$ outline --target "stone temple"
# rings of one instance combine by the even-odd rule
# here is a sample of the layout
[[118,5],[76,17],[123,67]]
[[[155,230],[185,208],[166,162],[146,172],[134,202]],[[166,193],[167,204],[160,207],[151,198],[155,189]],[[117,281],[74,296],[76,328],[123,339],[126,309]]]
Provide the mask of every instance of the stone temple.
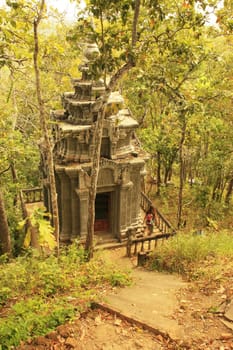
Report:
[[[54,140],[54,160],[60,223],[60,241],[65,242],[70,242],[77,238],[81,240],[85,239],[87,232],[89,185],[89,176],[92,165],[93,137],[95,125],[101,105],[99,101],[105,93],[103,80],[93,81],[90,71],[90,64],[99,51],[94,44],[88,44],[84,53],[84,62],[79,68],[81,75],[81,79],[73,79],[74,92],[65,92],[62,96],[63,109],[51,111],[52,127],[52,132]],[[100,170],[98,178],[95,208],[95,239],[104,234],[119,241],[125,240],[129,229],[140,229],[142,222],[140,205],[141,193],[141,184],[144,176],[145,154],[141,149],[134,132],[138,125],[137,121],[133,118],[122,97],[118,92],[112,92],[107,101],[107,108],[104,123],[101,150]],[[44,175],[44,197],[46,208],[50,210],[50,193],[48,183],[46,166],[45,161],[43,165]]]

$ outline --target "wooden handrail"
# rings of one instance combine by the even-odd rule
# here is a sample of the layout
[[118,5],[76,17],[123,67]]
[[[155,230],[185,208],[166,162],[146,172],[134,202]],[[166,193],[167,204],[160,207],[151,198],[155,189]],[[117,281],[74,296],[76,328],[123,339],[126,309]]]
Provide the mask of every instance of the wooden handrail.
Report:
[[[157,244],[157,241],[163,239],[167,239],[173,235],[175,234],[166,233],[162,233],[160,234],[156,234],[154,235],[137,238],[128,237],[127,246],[127,256],[130,257],[133,255],[131,254],[135,255],[139,252],[142,252],[149,251],[156,248]],[[133,245],[134,247],[133,253],[132,254],[132,249]]]
[[[133,254],[134,256],[139,252],[146,252],[150,251],[156,247],[158,240],[168,239],[170,237],[176,234],[175,230],[167,219],[161,214],[156,207],[155,216],[155,225],[161,233],[143,237],[137,238],[133,237],[134,232],[131,230],[128,231],[127,252],[127,257],[131,257],[132,253],[132,249],[134,245]],[[152,201],[147,197],[145,193],[141,192],[141,207],[145,213],[153,205]]]
[[[155,224],[160,231],[160,232],[164,234],[168,233],[173,235],[174,233],[175,235],[175,230],[172,226],[171,224],[157,208],[156,208],[155,214],[156,212],[156,220]],[[153,204],[151,200],[147,197],[145,193],[141,192],[141,207],[145,213],[152,205],[153,208]]]

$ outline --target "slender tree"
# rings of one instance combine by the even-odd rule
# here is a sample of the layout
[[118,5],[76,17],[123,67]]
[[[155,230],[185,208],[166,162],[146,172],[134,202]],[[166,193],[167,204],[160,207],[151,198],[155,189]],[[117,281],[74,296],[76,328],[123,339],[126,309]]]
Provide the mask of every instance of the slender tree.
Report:
[[38,28],[43,17],[45,9],[45,2],[46,1],[42,0],[36,16],[35,17],[33,22],[34,38],[34,49],[33,58],[35,75],[36,83],[36,91],[38,103],[41,131],[42,131],[44,140],[43,139],[44,145],[43,150],[47,163],[49,178],[50,193],[51,195],[52,218],[54,230],[54,234],[57,242],[57,247],[59,250],[59,220],[58,211],[57,196],[55,178],[52,146],[49,134],[49,130],[47,120],[47,115],[45,110],[45,106],[42,95],[40,77],[40,71],[38,63],[39,49]]
[[[110,94],[114,89],[119,81],[125,73],[129,71],[135,64],[134,54],[133,54],[128,57],[127,62],[121,67],[118,70],[112,77],[109,83],[106,88],[106,93],[101,99],[102,106],[99,113],[97,123],[96,121],[93,143],[92,168],[90,178],[89,200],[88,209],[88,219],[87,236],[86,240],[85,249],[87,250],[89,259],[93,257],[93,253],[94,245],[93,247],[94,232],[95,210],[95,202],[100,162],[100,154],[102,138],[103,126],[103,122],[104,122],[108,98]],[[135,47],[137,40],[137,26],[139,17],[140,7],[140,0],[136,0],[134,7],[134,16],[132,25],[131,40],[131,48],[132,54]],[[102,32],[102,38],[104,41],[104,36]],[[104,47],[104,57],[106,55]],[[102,11],[101,13],[101,19],[102,17]]]
[[229,181],[226,194],[225,199],[225,203],[229,205],[232,195],[233,189],[233,177],[231,177]]
[[0,190],[0,254],[6,254],[4,253],[10,254],[11,252],[11,242],[9,229],[8,225],[6,212],[3,198],[1,188]]
[[186,134],[187,122],[185,117],[186,113],[186,111],[182,110],[180,114],[181,130],[181,135],[179,145],[179,190],[178,197],[177,216],[177,227],[180,228],[182,223],[182,217],[183,201],[183,197],[184,177],[184,161],[183,150]]

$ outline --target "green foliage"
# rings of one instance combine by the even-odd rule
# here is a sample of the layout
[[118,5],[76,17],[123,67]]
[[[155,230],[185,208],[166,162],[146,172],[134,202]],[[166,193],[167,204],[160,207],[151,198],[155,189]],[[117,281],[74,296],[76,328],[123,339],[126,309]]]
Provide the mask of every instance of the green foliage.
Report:
[[17,302],[12,308],[12,312],[6,320],[3,318],[0,322],[0,342],[3,350],[8,349],[12,346],[17,346],[21,340],[26,340],[29,336],[32,337],[44,334],[52,330],[61,324],[72,318],[75,314],[75,308],[69,305],[68,306],[64,299],[62,302],[51,302],[46,303],[44,299],[40,297],[35,297],[25,301]]
[[106,275],[105,276],[109,281],[111,285],[111,286],[116,287],[121,287],[126,285],[130,285],[131,283],[131,279],[130,279],[128,274],[127,273],[123,273],[119,271],[114,270],[112,271]]
[[10,293],[11,293],[11,289],[8,287],[2,287],[0,293],[0,305],[6,304],[5,303],[9,297]]
[[[28,220],[30,220],[31,224],[34,228],[36,228],[38,235],[38,243],[42,249],[46,248],[50,250],[52,250],[56,247],[56,243],[55,238],[53,234],[54,230],[50,223],[49,219],[50,215],[45,210],[45,208],[38,208],[33,211],[33,213],[27,218],[19,222],[18,228],[22,230],[25,226],[26,225]],[[29,225],[24,241],[24,247],[27,248],[29,247],[31,242],[32,236],[31,228]]]
[[88,307],[91,302],[100,299],[100,291],[109,286],[121,286],[130,284],[130,278],[128,273],[119,271],[113,264],[106,264],[98,255],[87,263],[84,249],[76,242],[69,247],[64,247],[59,257],[51,256],[44,258],[40,256],[37,257],[29,254],[23,257],[20,257],[8,263],[2,259],[0,271],[0,306],[5,307],[9,307],[8,312],[0,321],[0,343],[3,350],[8,349],[12,346],[17,346],[20,341],[39,335],[46,334],[57,326],[72,318],[77,310],[82,311]]
[[[174,183],[177,179],[179,166],[184,165],[183,176],[184,183],[191,177],[201,184],[190,189],[193,195],[189,201],[203,208],[203,222],[207,216],[215,220],[224,213],[224,200],[228,183],[232,176],[232,114],[230,110],[232,95],[232,52],[228,51],[232,44],[232,39],[220,38],[213,29],[204,26],[204,17],[197,10],[194,3],[178,1],[175,5],[169,1],[162,2],[157,2],[149,8],[143,8],[144,22],[149,25],[142,31],[140,41],[146,40],[145,48],[147,52],[141,51],[138,56],[137,67],[130,72],[129,77],[124,81],[125,93],[129,101],[129,105],[140,124],[141,128],[138,133],[143,146],[151,156],[147,166],[153,177],[156,173],[158,182],[167,185],[168,173]],[[185,131],[182,158],[182,163],[179,155],[182,128],[185,124]],[[206,2],[199,2],[199,6],[207,12],[217,4],[211,1],[209,9]],[[224,13],[226,16],[229,4],[224,4]],[[214,204],[221,201],[221,206]],[[185,115],[182,119],[182,109]]]
[[71,28],[68,38],[69,41],[73,42],[75,47],[77,47],[77,42],[83,42],[91,40],[92,42],[96,42],[100,51],[100,57],[92,64],[91,71],[92,75],[96,78],[99,78],[101,74],[112,74],[123,64],[129,59],[134,57],[131,46],[131,28],[134,5],[134,1],[124,0],[110,1],[89,0],[85,9],[79,12],[79,16],[74,28]]
[[196,185],[191,187],[193,188],[189,189],[191,190],[193,197],[195,201],[201,208],[205,208],[209,204],[211,200],[210,195],[210,188],[206,186],[200,185],[202,186]]
[[[12,241],[14,245],[13,254],[18,254],[20,245],[16,223],[21,219],[22,213],[20,201],[16,199],[21,189],[40,186],[41,177],[39,169],[40,157],[38,146],[43,137],[40,133],[37,103],[36,99],[33,66],[32,62],[33,54],[33,22],[41,2],[32,0],[21,1],[7,1],[7,7],[1,5],[0,12],[0,67],[1,71],[0,98],[0,152],[1,156],[0,163],[1,182]],[[53,108],[60,107],[59,99],[61,86],[65,89],[70,87],[70,73],[75,69],[79,59],[76,52],[71,52],[71,47],[65,39],[67,28],[64,22],[57,23],[51,9],[46,15],[46,19],[41,28],[40,39],[40,48],[39,67],[41,71],[41,80],[46,114],[49,118],[49,111]],[[11,170],[10,165],[14,166],[15,176]],[[8,167],[8,171],[4,172]]]
[[78,240],[76,241],[74,241],[73,244],[62,248],[62,254],[59,255],[59,263],[65,265],[69,266],[70,265],[79,264],[77,265],[83,264],[86,260],[86,252],[82,246],[80,246]]
[[[173,238],[171,238],[162,245],[157,248],[156,253],[153,254],[151,258],[150,265],[152,269],[165,270],[172,272],[176,272],[190,277],[195,276],[201,276],[197,272],[206,260],[207,264],[210,259],[212,267],[214,268],[213,261],[216,261],[222,258],[232,258],[233,254],[233,243],[232,234],[226,231],[221,231],[223,232],[204,234],[201,232],[197,232],[193,234],[178,234]],[[201,273],[205,274],[204,268]]]

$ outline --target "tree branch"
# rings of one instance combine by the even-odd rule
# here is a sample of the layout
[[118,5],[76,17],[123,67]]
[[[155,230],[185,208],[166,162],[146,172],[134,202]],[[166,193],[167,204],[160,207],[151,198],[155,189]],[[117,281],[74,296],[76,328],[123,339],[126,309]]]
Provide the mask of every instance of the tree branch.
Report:
[[4,170],[0,172],[0,176],[4,173],[8,171],[9,169],[10,171],[11,165],[9,165],[8,168],[7,168]]
[[131,68],[133,67],[133,63],[130,61],[129,61],[123,65],[112,77],[108,85],[107,90],[108,92],[113,91],[116,85],[119,80],[124,74],[126,72]]
[[[113,76],[110,80],[110,81],[107,88],[107,92],[108,92],[112,91],[115,87],[117,83],[124,74],[125,73],[131,68],[135,66],[135,60],[133,55],[128,56],[128,62],[125,63]],[[140,9],[140,0],[136,0],[135,3],[134,15],[132,27],[132,34],[131,47],[132,51],[134,49],[137,42],[137,26],[139,17]]]
[[136,44],[137,40],[137,27],[138,21],[140,10],[140,0],[136,0],[135,3],[134,15],[132,29],[132,39],[131,44],[133,49],[134,48]]

